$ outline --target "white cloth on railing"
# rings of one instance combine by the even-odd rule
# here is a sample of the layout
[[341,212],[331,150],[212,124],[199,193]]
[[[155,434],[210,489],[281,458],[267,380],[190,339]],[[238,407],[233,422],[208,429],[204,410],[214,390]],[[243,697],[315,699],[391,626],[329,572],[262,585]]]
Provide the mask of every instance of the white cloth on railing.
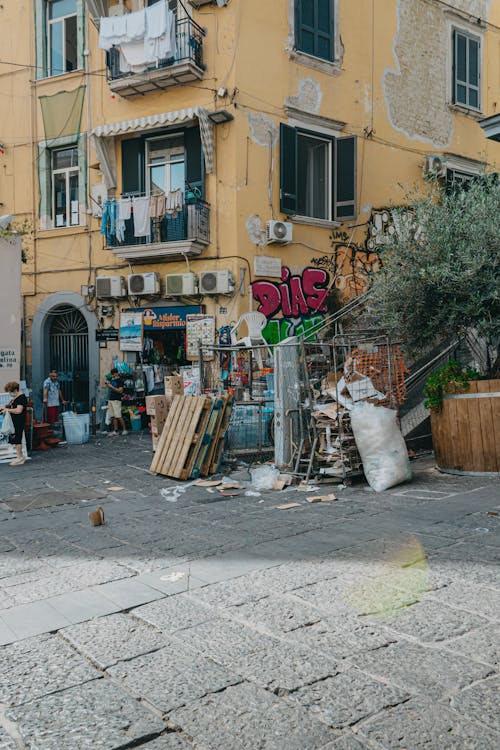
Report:
[[134,237],[142,237],[150,235],[150,197],[134,197],[132,201],[134,226]]
[[118,217],[121,219],[126,220],[130,219],[131,215],[132,201],[131,197],[122,197],[118,204]]
[[111,49],[111,47],[128,41],[126,15],[118,16],[104,17],[100,19],[99,37],[99,48],[107,50]]
[[147,16],[147,30],[144,41],[145,53],[145,57],[157,63],[161,60],[175,57],[176,51],[176,17],[174,13],[168,9],[166,0],[164,2],[160,2],[150,7],[146,10]]
[[156,64],[161,60],[168,59],[176,56],[176,16],[168,7],[167,0],[161,0],[152,6],[142,10],[124,15],[101,19],[101,25],[99,39],[99,47],[108,50],[115,46],[119,49],[119,64],[120,72],[125,73],[132,72],[139,73]]
[[166,214],[174,218],[176,217],[178,212],[182,211],[183,205],[183,193],[181,189],[176,189],[178,190],[170,191],[166,197]]

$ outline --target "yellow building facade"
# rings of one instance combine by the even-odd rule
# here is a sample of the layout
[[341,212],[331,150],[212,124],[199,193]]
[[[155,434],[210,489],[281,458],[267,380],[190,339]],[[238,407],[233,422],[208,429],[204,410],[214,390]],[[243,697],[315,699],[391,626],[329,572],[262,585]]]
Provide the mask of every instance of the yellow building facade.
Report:
[[266,315],[265,339],[274,343],[321,320],[338,303],[365,290],[369,273],[378,267],[386,236],[394,230],[390,208],[405,203],[414,187],[425,188],[427,177],[455,186],[475,175],[500,170],[500,145],[485,136],[480,121],[499,112],[500,72],[498,61],[500,2],[485,0],[231,0],[4,0],[0,12],[3,34],[0,73],[0,214],[13,214],[13,225],[24,229],[26,261],[23,265],[24,370],[36,396],[50,366],[61,370],[71,399],[85,402],[94,397],[114,358],[140,360],[145,352],[122,352],[117,338],[123,311],[143,312],[143,335],[168,367],[186,363],[186,315],[211,315],[220,341],[242,313],[256,309]]

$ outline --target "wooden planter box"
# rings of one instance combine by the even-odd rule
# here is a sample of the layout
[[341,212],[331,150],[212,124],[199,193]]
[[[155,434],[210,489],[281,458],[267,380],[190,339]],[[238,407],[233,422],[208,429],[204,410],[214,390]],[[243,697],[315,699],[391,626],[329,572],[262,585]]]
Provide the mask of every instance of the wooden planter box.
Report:
[[431,427],[436,463],[439,469],[448,473],[500,475],[500,379],[471,382],[468,391],[444,396],[440,413],[431,412]]

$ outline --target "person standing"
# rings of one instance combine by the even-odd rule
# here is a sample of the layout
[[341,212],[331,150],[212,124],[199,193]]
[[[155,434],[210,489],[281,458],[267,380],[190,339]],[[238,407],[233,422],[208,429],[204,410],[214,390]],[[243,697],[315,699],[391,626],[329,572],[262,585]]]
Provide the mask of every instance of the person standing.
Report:
[[111,377],[107,379],[108,395],[108,409],[110,417],[113,419],[113,431],[109,434],[115,436],[119,434],[118,429],[118,424],[119,422],[122,429],[122,435],[128,435],[122,415],[122,396],[124,388],[122,379],[116,367],[111,370]]
[[2,413],[10,413],[15,431],[10,440],[11,444],[15,445],[17,457],[9,463],[12,466],[23,465],[26,459],[24,458],[22,444],[22,437],[25,430],[27,412],[26,411],[28,402],[26,396],[20,392],[20,388],[19,383],[12,381],[5,384],[5,391],[13,396],[12,400],[8,404],[1,407]]
[[47,409],[47,418],[50,425],[51,425],[58,421],[59,415],[59,407],[61,401],[65,406],[67,403],[63,396],[58,379],[58,374],[56,370],[52,370],[49,374],[49,377],[43,382],[43,402]]

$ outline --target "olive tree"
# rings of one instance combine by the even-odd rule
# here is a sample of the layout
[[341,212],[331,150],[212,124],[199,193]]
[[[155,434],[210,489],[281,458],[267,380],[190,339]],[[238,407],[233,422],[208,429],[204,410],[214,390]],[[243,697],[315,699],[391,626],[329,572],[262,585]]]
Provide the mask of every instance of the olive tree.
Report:
[[448,191],[435,185],[423,195],[416,196],[407,207],[393,209],[395,232],[390,237],[381,257],[383,266],[372,278],[371,307],[385,329],[402,340],[409,352],[416,354],[424,352],[448,336],[465,334],[467,330],[474,329],[496,353],[492,359],[496,361],[488,367],[490,375],[499,368],[500,308],[500,189],[492,177],[483,177],[468,184],[465,189]]

